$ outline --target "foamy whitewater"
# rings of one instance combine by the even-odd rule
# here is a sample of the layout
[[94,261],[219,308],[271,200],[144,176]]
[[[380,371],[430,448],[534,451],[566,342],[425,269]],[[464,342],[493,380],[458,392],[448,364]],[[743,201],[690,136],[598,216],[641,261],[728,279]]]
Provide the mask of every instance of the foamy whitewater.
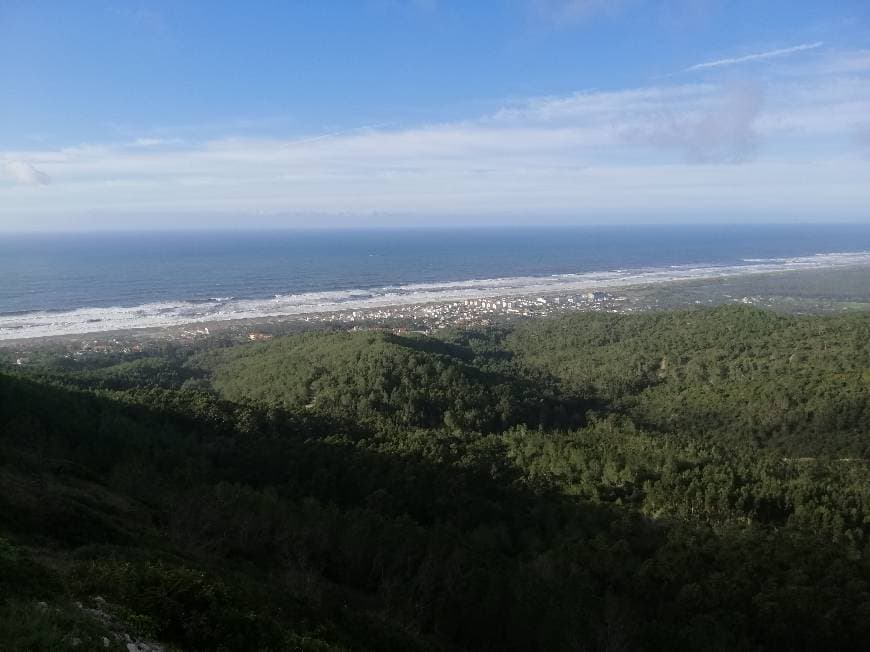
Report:
[[829,269],[866,265],[870,265],[870,251],[846,253],[827,253],[804,257],[747,259],[736,265],[682,265],[543,276],[530,276],[409,284],[361,290],[344,290],[278,295],[268,299],[240,299],[221,297],[200,301],[157,302],[128,307],[81,308],[67,311],[31,311],[0,315],[0,340],[79,334],[132,329],[165,327],[206,322],[311,314],[347,310],[362,310],[389,306],[456,301],[465,299],[582,292],[643,285],[789,271]]

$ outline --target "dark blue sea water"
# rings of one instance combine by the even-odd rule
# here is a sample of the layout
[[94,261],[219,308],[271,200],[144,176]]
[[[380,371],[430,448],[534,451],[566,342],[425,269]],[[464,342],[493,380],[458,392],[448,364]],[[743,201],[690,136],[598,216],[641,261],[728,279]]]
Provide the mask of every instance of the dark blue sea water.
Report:
[[289,296],[291,304],[324,306],[397,296],[412,299],[442,298],[448,289],[480,290],[493,284],[451,283],[513,278],[505,284],[515,287],[536,278],[604,272],[622,273],[697,267],[708,268],[782,264],[779,260],[842,252],[870,252],[870,225],[744,225],[736,226],[640,226],[552,228],[243,232],[43,234],[0,235],[0,337],[34,323],[21,318],[37,315],[45,328],[47,315],[86,310],[82,314],[60,318],[67,328],[78,319],[115,325],[110,309],[126,308],[128,326],[133,318],[166,315],[167,323],[192,318],[246,316],[250,313],[289,312],[275,307]]

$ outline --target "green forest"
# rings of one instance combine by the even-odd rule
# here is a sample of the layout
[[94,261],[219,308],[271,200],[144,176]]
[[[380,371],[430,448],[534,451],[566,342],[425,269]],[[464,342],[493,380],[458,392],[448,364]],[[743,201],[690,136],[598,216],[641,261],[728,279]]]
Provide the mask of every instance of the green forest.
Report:
[[0,650],[127,650],[131,640],[163,650],[589,650],[870,650],[870,315],[788,316],[742,306],[625,315],[581,313],[477,331],[445,330],[432,337],[377,331],[300,333],[254,343],[163,344],[141,354],[33,355],[29,364],[0,366]]

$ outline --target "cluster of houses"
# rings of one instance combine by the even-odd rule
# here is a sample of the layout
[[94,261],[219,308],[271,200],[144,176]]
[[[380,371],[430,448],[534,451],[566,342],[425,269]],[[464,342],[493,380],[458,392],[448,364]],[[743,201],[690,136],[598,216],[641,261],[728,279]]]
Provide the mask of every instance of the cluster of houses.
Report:
[[[324,313],[313,313],[297,316],[292,320],[327,325],[339,323],[348,325],[355,329],[390,328],[398,332],[430,332],[451,326],[466,328],[480,327],[517,318],[537,317],[578,310],[589,311],[613,311],[618,309],[617,302],[625,301],[626,297],[612,295],[601,290],[570,295],[552,296],[521,296],[474,298],[437,303],[422,303]],[[104,353],[139,353],[147,346],[128,337],[119,339],[108,338],[72,342],[66,356],[73,357]],[[229,329],[233,335],[255,342],[272,339],[275,332],[284,332],[281,328],[268,333],[243,326]],[[181,340],[196,341],[212,335],[208,327],[187,326],[174,333]],[[27,355],[10,358],[18,367],[31,363]]]
[[346,311],[335,313],[307,315],[301,318],[309,322],[345,323],[363,326],[385,322],[404,324],[423,331],[437,330],[449,326],[471,327],[491,325],[494,321],[513,318],[536,317],[575,310],[605,310],[611,308],[612,302],[625,300],[602,291],[596,291],[565,296],[532,296],[476,298],[438,303],[412,304]]

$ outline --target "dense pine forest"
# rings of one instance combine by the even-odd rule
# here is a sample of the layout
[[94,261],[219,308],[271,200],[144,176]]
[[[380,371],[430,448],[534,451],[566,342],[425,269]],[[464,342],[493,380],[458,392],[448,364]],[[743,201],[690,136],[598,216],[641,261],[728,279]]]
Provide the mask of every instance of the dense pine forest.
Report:
[[29,365],[0,367],[0,650],[125,650],[131,641],[166,650],[829,650],[870,648],[870,316],[788,316],[742,307],[634,315],[580,314],[482,331],[445,331],[433,337],[372,331],[308,333],[248,344],[161,347],[145,354],[34,357]]

